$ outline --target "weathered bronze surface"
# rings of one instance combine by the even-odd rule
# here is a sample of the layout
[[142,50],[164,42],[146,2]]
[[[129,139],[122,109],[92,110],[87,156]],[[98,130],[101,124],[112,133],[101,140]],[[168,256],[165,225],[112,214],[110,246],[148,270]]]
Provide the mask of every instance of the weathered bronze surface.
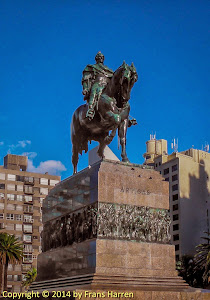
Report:
[[120,139],[120,143],[122,148],[121,153],[122,161],[127,162],[129,161],[126,153],[126,138],[127,128],[137,124],[135,119],[129,119],[130,106],[128,102],[130,98],[130,93],[132,88],[138,77],[136,70],[132,62],[131,67],[124,62],[115,72],[114,72],[103,64],[104,60],[103,54],[99,52],[96,56],[96,64],[92,65],[87,65],[83,72],[83,76],[82,81],[84,98],[88,103],[77,108],[72,117],[71,129],[72,151],[72,161],[74,168],[74,173],[77,173],[78,153],[82,154],[83,149],[86,153],[88,150],[88,142],[94,140],[99,142],[99,147],[98,154],[102,159],[104,156],[104,150],[105,146],[111,143],[118,129],[118,135]]
[[142,242],[147,242],[170,243],[170,235],[169,231],[170,225],[170,218],[167,210],[163,209],[157,209],[141,206],[136,206],[121,204],[121,205],[109,203],[96,203],[93,205],[89,205],[81,209],[52,221],[45,223],[43,231],[42,246],[43,252],[62,246],[71,245],[75,242],[82,242],[86,240],[99,237],[102,238],[139,241]]

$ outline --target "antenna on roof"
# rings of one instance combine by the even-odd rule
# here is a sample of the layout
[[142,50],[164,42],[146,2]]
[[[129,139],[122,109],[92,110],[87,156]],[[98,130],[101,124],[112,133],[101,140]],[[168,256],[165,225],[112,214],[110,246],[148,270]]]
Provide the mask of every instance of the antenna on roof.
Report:
[[172,149],[174,149],[174,152],[178,152],[178,137],[176,141],[175,137],[172,141],[171,146]]
[[154,133],[150,134],[150,140],[156,140],[156,131],[154,135],[152,134]]
[[209,145],[206,141],[205,144],[204,150],[205,152],[209,152]]

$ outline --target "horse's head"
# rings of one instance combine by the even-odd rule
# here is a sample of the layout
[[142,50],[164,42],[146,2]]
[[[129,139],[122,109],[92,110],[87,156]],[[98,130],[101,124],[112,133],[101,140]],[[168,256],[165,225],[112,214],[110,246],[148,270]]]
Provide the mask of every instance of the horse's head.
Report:
[[130,67],[129,65],[125,63],[125,60],[122,65],[119,67],[115,73],[119,83],[119,87],[117,100],[119,104],[123,102],[123,103],[128,101],[130,98],[130,92],[134,84],[138,79],[138,75],[137,74],[136,69],[133,63],[132,63]]

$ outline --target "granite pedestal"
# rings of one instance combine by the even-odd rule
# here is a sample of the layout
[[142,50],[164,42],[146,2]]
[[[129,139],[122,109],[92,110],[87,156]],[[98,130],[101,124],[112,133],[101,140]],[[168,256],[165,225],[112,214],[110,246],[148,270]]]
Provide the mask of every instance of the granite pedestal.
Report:
[[[127,164],[104,160],[63,181],[55,187],[44,201],[43,208],[43,217],[44,227],[42,235],[42,244],[43,252],[38,257],[38,275],[37,280],[30,288],[35,291],[47,290],[52,291],[81,291],[83,299],[101,298],[105,299],[112,298],[108,291],[132,291],[133,296],[128,299],[205,299],[202,293],[189,287],[177,274],[175,267],[175,250],[170,241],[170,220],[168,212],[169,204],[168,184],[159,173],[152,169],[143,168],[139,165]],[[106,293],[95,298],[84,294],[87,290]],[[113,297],[118,299],[123,297]]]

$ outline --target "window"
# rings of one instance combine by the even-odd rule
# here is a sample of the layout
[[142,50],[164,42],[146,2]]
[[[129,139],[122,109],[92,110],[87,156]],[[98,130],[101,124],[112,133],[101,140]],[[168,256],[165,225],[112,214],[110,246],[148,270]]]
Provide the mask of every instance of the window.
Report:
[[33,223],[33,220],[32,215],[24,215],[24,222]]
[[32,202],[33,200],[32,196],[28,195],[25,195],[25,202]]
[[25,193],[33,193],[33,188],[34,187],[30,186],[25,185],[24,188]]
[[4,209],[4,203],[0,203],[0,209]]
[[21,271],[21,265],[14,265],[14,270],[17,271]]
[[173,224],[173,231],[179,230],[179,224],[175,224],[174,226]]
[[179,240],[179,234],[175,234],[177,235],[173,235],[173,241],[175,241]]
[[23,199],[23,195],[16,195],[16,200],[18,201],[22,201]]
[[20,214],[16,214],[15,217],[16,222],[17,221],[21,221],[22,219],[22,215]]
[[7,279],[8,281],[12,281],[13,279],[13,275],[7,275]]
[[173,195],[173,201],[178,200],[178,194],[174,194],[176,195]]
[[14,275],[14,281],[22,281],[22,276],[20,275]]
[[33,246],[29,244],[25,244],[24,247],[24,252],[33,252]]
[[9,190],[15,191],[15,185],[13,184],[8,184],[7,187],[8,191]]
[[8,269],[9,271],[13,271],[13,265],[12,264],[8,264]]
[[25,177],[24,180],[25,182],[33,184],[34,182],[34,178],[32,177]]
[[1,180],[5,180],[5,174],[4,173],[0,173],[0,178]]
[[7,213],[6,218],[8,220],[14,220],[14,214],[11,214]]
[[14,230],[14,224],[7,224],[6,227],[7,230]]
[[22,211],[23,210],[23,206],[21,205],[16,205],[16,210],[18,211]]
[[176,255],[176,261],[179,261],[179,255]]
[[2,213],[0,213],[0,219],[4,219],[4,214]]
[[48,185],[48,179],[46,178],[40,178],[40,184],[44,185]]
[[176,205],[173,205],[173,211],[179,210],[178,209],[178,204],[174,204]]
[[164,170],[164,175],[165,175],[169,173],[169,168],[165,169]]
[[0,184],[0,189],[5,189],[5,184]]
[[169,181],[169,180],[168,176],[166,179],[165,177],[165,181]]
[[19,185],[18,183],[17,187],[17,191],[23,191],[23,185]]
[[50,180],[50,185],[53,186],[55,186],[58,182],[59,184],[59,180]]
[[172,186],[172,191],[174,191],[178,190],[178,184],[176,184]]
[[159,167],[161,164],[161,162],[159,162]]
[[172,172],[176,171],[177,169],[177,165],[178,164],[172,166]]
[[16,179],[16,175],[12,174],[7,174],[7,179],[11,181],[15,181]]
[[24,234],[23,237],[23,241],[26,242],[31,242],[32,241],[32,237],[33,236],[29,235]]
[[5,195],[4,193],[0,193],[0,199],[4,199]]
[[24,208],[24,212],[32,213],[33,211],[33,206],[25,205]]
[[0,223],[0,229],[5,229],[5,227],[4,223]]
[[33,255],[33,260],[37,259],[37,255]]
[[7,194],[7,199],[10,200],[15,200],[15,195],[13,194]]
[[174,181],[178,180],[178,174],[176,174],[172,176],[172,181]]
[[25,232],[32,233],[32,225],[23,225],[23,231]]
[[173,221],[175,221],[179,219],[179,215],[177,214],[175,215],[173,215]]
[[46,188],[40,188],[40,194],[42,194],[47,195],[48,193],[48,189]]
[[16,231],[22,231],[22,224],[16,224]]
[[15,205],[13,204],[7,204],[7,210],[15,210]]
[[27,262],[32,263],[33,260],[32,255],[31,253],[25,253],[23,258],[23,262]]
[[178,251],[179,249],[179,244],[175,245],[175,251]]
[[28,264],[23,264],[22,266],[22,270],[25,271],[27,271],[31,269],[32,265]]
[[19,241],[23,240],[22,239],[22,235],[18,234],[15,235],[15,236],[18,240]]

